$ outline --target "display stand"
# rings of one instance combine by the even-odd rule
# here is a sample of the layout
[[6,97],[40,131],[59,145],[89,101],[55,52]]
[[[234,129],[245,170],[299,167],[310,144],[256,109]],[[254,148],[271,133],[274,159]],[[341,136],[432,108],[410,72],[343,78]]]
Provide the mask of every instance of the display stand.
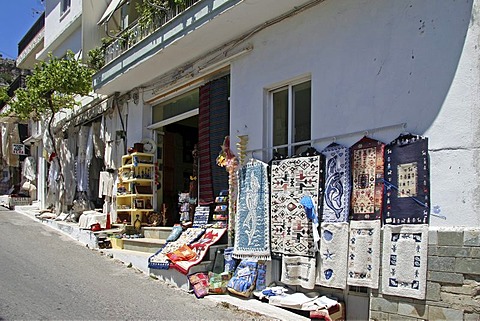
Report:
[[132,225],[138,220],[143,223],[146,223],[146,217],[149,212],[153,212],[153,188],[155,171],[153,161],[154,155],[152,154],[135,152],[122,157],[122,165],[119,170],[119,182],[117,186],[117,213],[118,221]]

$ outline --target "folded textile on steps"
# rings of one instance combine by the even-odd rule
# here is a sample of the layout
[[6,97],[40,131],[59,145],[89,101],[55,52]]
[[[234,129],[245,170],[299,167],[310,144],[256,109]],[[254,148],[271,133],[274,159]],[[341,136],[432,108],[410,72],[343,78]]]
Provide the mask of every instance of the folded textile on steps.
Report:
[[316,292],[310,292],[308,293],[300,293],[286,294],[278,295],[269,297],[269,303],[276,306],[306,311],[313,311],[321,309],[327,309],[338,304],[338,302],[325,296],[319,297],[319,294]]

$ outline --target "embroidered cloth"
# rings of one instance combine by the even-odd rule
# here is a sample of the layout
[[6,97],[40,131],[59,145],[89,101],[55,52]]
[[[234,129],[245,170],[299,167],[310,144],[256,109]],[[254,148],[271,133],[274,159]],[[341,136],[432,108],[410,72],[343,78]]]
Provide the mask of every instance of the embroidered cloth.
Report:
[[178,249],[185,244],[189,244],[197,240],[206,230],[202,228],[194,228],[192,227],[182,232],[180,236],[177,240],[172,242],[168,242],[159,250],[153,255],[149,257],[148,262],[148,267],[155,269],[169,269],[170,265],[170,261],[167,255],[169,253],[171,253]]
[[272,246],[272,251],[279,254],[299,255],[312,257],[315,255],[313,233],[312,221],[307,217],[307,213],[300,201],[304,196],[309,196],[314,207],[318,207],[318,202],[321,184],[321,156],[311,156],[272,161],[271,178],[271,196]]
[[269,199],[268,178],[268,165],[258,160],[251,160],[239,170],[237,212],[235,223],[235,239],[233,257],[240,259],[247,259],[271,260],[270,243]]
[[347,272],[348,240],[349,224],[345,222],[341,223],[325,223],[321,223],[321,237],[320,244],[319,267],[317,271],[316,283],[322,286],[344,289],[346,286]]
[[409,225],[397,225],[399,226],[388,225],[384,225],[383,244],[382,269],[382,293],[388,295],[394,295],[425,300],[427,276],[427,258],[428,236],[428,225],[424,224]]
[[283,255],[282,260],[282,267],[281,282],[285,284],[292,285],[299,285],[307,289],[313,289],[315,285],[316,269],[316,260],[315,258],[300,256],[291,256]]
[[184,274],[188,274],[191,267],[196,265],[200,263],[203,259],[211,246],[220,240],[224,233],[227,230],[223,228],[221,229],[207,228],[205,232],[199,240],[192,243],[188,246],[196,253],[196,256],[191,259],[187,260],[177,261],[173,264],[171,266],[177,270]]
[[430,199],[429,167],[428,152],[428,139],[420,136],[410,135],[402,135],[385,147],[385,189],[386,189],[383,214],[385,224],[429,224]]
[[380,235],[381,223],[379,219],[374,221],[350,221],[349,249],[347,271],[347,285],[367,287],[377,289],[378,287],[379,264],[381,252],[380,251]]
[[349,149],[344,146],[334,143],[332,143],[321,152],[325,155],[326,168],[325,169],[325,189],[323,199],[323,212],[322,221],[331,223],[336,222],[344,222],[348,221],[349,213],[350,191],[351,186],[350,179],[350,168]]
[[381,216],[383,193],[384,157],[384,150],[385,144],[379,141],[364,137],[350,148],[351,161],[352,181],[351,209],[350,216],[350,220],[369,220],[380,219]]

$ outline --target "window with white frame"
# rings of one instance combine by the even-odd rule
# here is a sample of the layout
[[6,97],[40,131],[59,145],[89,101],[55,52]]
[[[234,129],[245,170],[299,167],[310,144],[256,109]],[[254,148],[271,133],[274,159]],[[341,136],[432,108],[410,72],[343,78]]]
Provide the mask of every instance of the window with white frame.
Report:
[[71,0],[61,0],[61,13],[64,13],[70,8],[71,4]]
[[284,156],[291,156],[297,154],[305,146],[309,146],[311,138],[311,80],[298,82],[289,84],[271,91],[270,96],[272,116],[271,123],[271,143],[275,151]]

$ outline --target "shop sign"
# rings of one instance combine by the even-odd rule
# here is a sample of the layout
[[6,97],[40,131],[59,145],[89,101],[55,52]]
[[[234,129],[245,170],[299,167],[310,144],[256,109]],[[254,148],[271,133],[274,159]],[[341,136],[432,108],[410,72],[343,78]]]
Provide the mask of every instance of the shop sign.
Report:
[[23,144],[13,144],[13,148],[12,153],[14,155],[26,155],[25,152],[25,145]]

